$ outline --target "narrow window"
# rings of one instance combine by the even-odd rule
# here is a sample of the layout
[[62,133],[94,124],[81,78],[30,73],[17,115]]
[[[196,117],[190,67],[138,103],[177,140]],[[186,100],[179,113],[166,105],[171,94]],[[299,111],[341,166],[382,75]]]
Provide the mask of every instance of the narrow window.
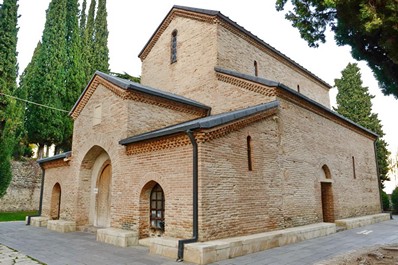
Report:
[[300,93],[300,85],[297,85],[297,92]]
[[352,156],[352,160],[353,174],[354,179],[356,179],[356,175],[355,162],[355,158],[356,157]]
[[254,68],[255,76],[258,76],[258,66],[257,61],[254,61]]
[[177,60],[177,30],[175,30],[172,32],[171,43],[171,63],[175,63]]
[[150,218],[150,224],[151,228],[164,231],[164,213],[165,209],[164,204],[165,204],[164,195],[163,191],[159,184],[155,184],[157,185],[152,189],[151,193]]
[[252,155],[251,140],[251,136],[247,136],[247,147],[248,169],[250,171],[252,171]]

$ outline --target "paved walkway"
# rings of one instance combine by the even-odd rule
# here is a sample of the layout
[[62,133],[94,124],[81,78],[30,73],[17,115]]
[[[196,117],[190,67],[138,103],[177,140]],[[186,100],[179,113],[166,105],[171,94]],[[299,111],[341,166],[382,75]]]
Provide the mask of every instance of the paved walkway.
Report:
[[[149,254],[147,248],[139,247],[120,248],[107,244],[96,242],[93,234],[78,232],[62,234],[42,228],[27,226],[22,222],[0,223],[0,244],[19,251],[21,257],[29,256],[41,262],[51,265],[63,265],[68,264],[72,265],[91,264],[99,265],[116,264],[147,265],[171,265],[182,264],[169,259]],[[314,239],[294,244],[215,263],[212,265],[270,265],[315,264],[321,261],[347,252],[366,247],[384,244],[398,244],[398,219],[341,232],[328,236]],[[24,263],[16,263],[23,265],[38,264],[27,257]],[[4,257],[0,256],[0,264],[14,264],[6,261]],[[0,247],[1,254],[3,248]]]

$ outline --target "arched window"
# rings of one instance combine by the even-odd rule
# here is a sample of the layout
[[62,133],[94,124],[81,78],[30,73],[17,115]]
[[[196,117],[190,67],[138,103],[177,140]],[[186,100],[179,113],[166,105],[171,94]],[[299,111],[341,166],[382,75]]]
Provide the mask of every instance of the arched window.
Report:
[[159,184],[156,184],[152,190],[151,192],[150,207],[150,224],[151,228],[159,230],[164,230],[164,219],[165,203],[163,190]]
[[352,156],[352,162],[353,174],[353,178],[356,179],[356,173],[355,162],[355,158],[356,157]]
[[258,76],[258,65],[256,59],[254,62],[254,68],[255,76]]
[[175,63],[177,60],[177,30],[175,30],[172,32],[171,43],[171,63]]
[[253,167],[252,169],[252,153],[251,140],[251,136],[247,136],[247,148],[248,164],[248,170],[251,171],[252,171]]

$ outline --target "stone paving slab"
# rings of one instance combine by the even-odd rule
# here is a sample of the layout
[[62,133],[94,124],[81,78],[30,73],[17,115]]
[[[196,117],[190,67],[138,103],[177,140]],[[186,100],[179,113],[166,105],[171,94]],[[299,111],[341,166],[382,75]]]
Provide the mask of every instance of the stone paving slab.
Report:
[[[78,232],[73,232],[65,234],[52,231],[42,227],[25,226],[24,222],[8,222],[0,224],[0,244],[4,245],[19,251],[21,255],[28,256],[49,265],[63,265],[67,264],[82,265],[128,264],[135,265],[173,265],[182,264],[166,258],[149,254],[148,248],[138,246],[123,248],[97,242],[94,234]],[[330,235],[264,251],[236,258],[213,263],[212,265],[287,265],[320,264],[323,260],[365,247],[398,243],[398,215],[396,219],[345,231]],[[0,264],[12,264],[5,260],[0,257]],[[21,263],[20,265],[30,265],[39,263]],[[188,265],[185,261],[183,264]]]
[[27,256],[15,250],[11,249],[6,246],[0,244],[0,264],[9,265],[7,264],[14,265],[12,264],[19,265],[35,265],[42,264]]

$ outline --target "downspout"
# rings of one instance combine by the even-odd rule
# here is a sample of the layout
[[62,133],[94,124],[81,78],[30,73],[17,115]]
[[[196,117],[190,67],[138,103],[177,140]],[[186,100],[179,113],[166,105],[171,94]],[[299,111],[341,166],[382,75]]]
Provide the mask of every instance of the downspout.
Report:
[[44,186],[45,174],[45,170],[43,166],[41,164],[40,166],[42,170],[41,188],[40,191],[39,206],[39,210],[37,215],[34,215],[28,216],[28,219],[26,225],[30,225],[31,219],[31,217],[36,217],[41,216],[42,212],[42,206],[43,196]]
[[178,255],[177,262],[181,262],[183,261],[184,251],[184,245],[198,241],[198,148],[197,143],[193,134],[192,131],[188,130],[186,132],[192,144],[193,148],[193,234],[192,238],[188,239],[183,239],[178,241]]

